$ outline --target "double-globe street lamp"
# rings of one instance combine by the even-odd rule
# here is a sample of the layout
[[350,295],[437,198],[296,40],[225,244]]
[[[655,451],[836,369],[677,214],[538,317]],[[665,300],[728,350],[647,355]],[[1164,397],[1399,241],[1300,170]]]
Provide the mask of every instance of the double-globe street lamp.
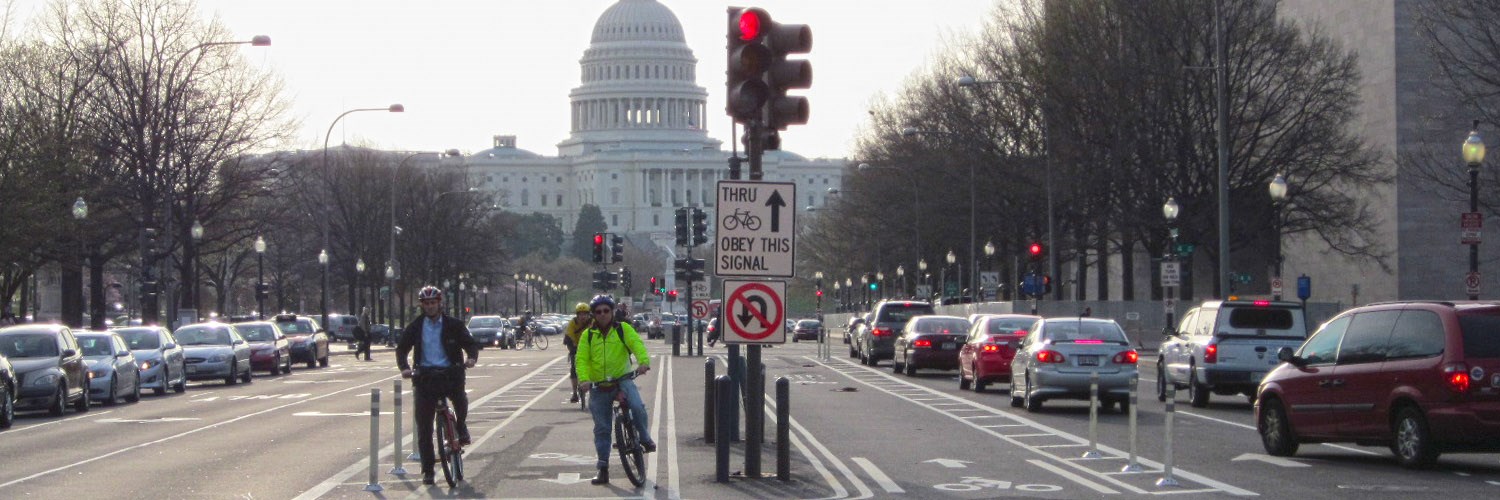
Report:
[[[1472,129],[1462,146],[1462,156],[1468,168],[1470,195],[1470,217],[1479,217],[1478,196],[1479,189],[1478,176],[1486,151],[1485,145],[1477,130],[1480,121],[1474,120]],[[1466,281],[1466,287],[1469,292],[1469,300],[1478,300],[1478,294],[1480,279],[1478,267],[1479,261],[1479,240],[1476,236],[1469,244],[1469,271]]]
[[[345,111],[339,115],[333,120],[325,133],[325,140],[321,155],[322,171],[325,184],[330,186],[330,193],[324,196],[331,195],[331,181],[328,158],[328,146],[332,131],[339,121],[350,114],[358,112],[373,111],[385,111],[393,113],[404,112],[404,105],[397,103],[384,108],[358,108]],[[322,324],[326,326],[328,321],[327,291],[329,284],[326,270],[327,250],[331,245],[328,218],[325,210],[325,216],[321,218],[322,224],[323,248],[320,254],[320,262],[325,264],[322,279],[322,290],[320,300],[320,307]]]

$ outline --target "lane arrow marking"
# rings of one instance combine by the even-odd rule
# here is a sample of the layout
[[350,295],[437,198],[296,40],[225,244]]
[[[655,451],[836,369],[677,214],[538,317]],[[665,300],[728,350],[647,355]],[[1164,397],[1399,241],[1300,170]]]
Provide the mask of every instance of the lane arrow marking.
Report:
[[580,477],[580,473],[559,473],[556,479],[542,478],[539,480],[566,485],[576,484],[585,480]]
[[963,460],[939,458],[940,459],[933,459],[922,462],[925,463],[934,463],[949,468],[966,468],[965,464],[973,462]]
[[1285,458],[1253,453],[1244,453],[1230,460],[1233,461],[1246,461],[1250,460],[1263,462],[1281,467],[1309,467],[1309,465]]

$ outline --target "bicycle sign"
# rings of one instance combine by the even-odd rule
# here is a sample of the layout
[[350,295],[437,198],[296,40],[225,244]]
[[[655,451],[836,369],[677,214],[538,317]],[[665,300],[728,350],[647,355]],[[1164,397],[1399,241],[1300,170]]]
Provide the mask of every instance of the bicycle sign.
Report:
[[795,213],[796,187],[794,183],[719,181],[716,186],[717,198],[716,213],[717,221],[714,267],[715,275],[727,277],[790,277],[794,275]]

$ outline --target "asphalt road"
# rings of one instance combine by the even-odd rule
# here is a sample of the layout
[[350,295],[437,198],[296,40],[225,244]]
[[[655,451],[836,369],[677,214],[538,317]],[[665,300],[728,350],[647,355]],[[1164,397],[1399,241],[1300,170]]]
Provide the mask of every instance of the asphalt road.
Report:
[[[612,486],[588,485],[594,473],[591,420],[577,405],[569,405],[564,351],[482,351],[480,365],[469,372],[470,426],[475,441],[466,451],[466,480],[456,488],[420,486],[417,463],[404,460],[407,475],[394,475],[393,384],[399,379],[390,350],[377,350],[375,362],[355,361],[340,345],[330,367],[271,377],[259,372],[252,384],[194,383],[184,395],[145,396],[142,401],[56,417],[23,413],[13,428],[0,433],[0,498],[416,498],[439,497],[536,498],[996,498],[1113,498],[1158,495],[1193,498],[1256,496],[1275,498],[1395,497],[1406,498],[1485,498],[1500,495],[1500,455],[1444,455],[1433,470],[1411,471],[1396,466],[1385,448],[1306,444],[1293,459],[1266,458],[1255,434],[1249,404],[1242,398],[1216,398],[1209,408],[1193,409],[1180,397],[1174,422],[1175,488],[1155,485],[1164,475],[1164,404],[1155,400],[1152,358],[1144,358],[1137,444],[1141,472],[1121,473],[1131,450],[1127,415],[1102,412],[1097,421],[1098,445],[1091,448],[1087,403],[1052,401],[1036,414],[1010,407],[1004,386],[981,393],[959,390],[954,372],[919,373],[916,377],[892,374],[887,361],[875,369],[855,364],[836,343],[832,359],[820,362],[808,342],[765,349],[769,391],[783,375],[791,384],[791,481],[737,476],[728,483],[714,483],[713,447],[703,442],[704,358],[670,356],[670,349],[653,340],[653,371],[639,380],[660,452],[648,456],[648,484],[632,489],[612,456]],[[369,493],[370,389],[381,389],[377,479],[382,492]],[[762,473],[776,473],[774,418],[768,418]],[[735,444],[731,471],[743,471],[743,444]],[[723,348],[709,349],[718,373],[724,373]],[[406,425],[402,457],[411,453],[410,425]],[[1093,448],[1100,458],[1082,458]]]

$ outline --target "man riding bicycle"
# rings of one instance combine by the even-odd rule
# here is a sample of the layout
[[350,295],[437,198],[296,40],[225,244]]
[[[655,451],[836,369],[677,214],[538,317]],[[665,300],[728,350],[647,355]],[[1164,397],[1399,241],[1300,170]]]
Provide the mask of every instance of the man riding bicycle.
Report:
[[478,346],[463,321],[443,314],[442,307],[442,290],[432,286],[425,286],[417,294],[423,315],[404,327],[396,349],[397,363],[403,377],[412,377],[413,371],[407,360],[408,352],[415,350],[413,359],[421,371],[443,374],[437,378],[430,378],[421,383],[414,383],[416,402],[415,418],[424,485],[434,485],[434,466],[436,459],[433,444],[433,431],[437,402],[445,396],[449,399],[457,420],[457,429],[461,444],[470,444],[470,437],[466,424],[468,401],[464,391],[465,368],[472,368],[477,362]]
[[572,387],[572,394],[569,403],[579,403],[579,383],[576,368],[576,357],[578,341],[581,335],[592,323],[590,316],[590,308],[588,304],[580,302],[575,305],[575,317],[569,321],[565,328],[564,343],[568,350],[568,358],[570,370],[570,379]]
[[632,326],[614,320],[615,301],[607,295],[598,295],[591,301],[590,308],[593,318],[593,325],[581,333],[576,358],[576,374],[580,381],[580,390],[589,391],[589,409],[594,421],[594,442],[597,454],[598,475],[591,482],[596,485],[607,484],[611,433],[611,406],[615,398],[615,391],[623,391],[642,442],[642,446],[647,454],[657,449],[648,429],[648,415],[634,381],[624,377],[630,374],[630,358],[633,354],[639,366],[633,371],[637,375],[648,373],[650,360],[644,344]]

